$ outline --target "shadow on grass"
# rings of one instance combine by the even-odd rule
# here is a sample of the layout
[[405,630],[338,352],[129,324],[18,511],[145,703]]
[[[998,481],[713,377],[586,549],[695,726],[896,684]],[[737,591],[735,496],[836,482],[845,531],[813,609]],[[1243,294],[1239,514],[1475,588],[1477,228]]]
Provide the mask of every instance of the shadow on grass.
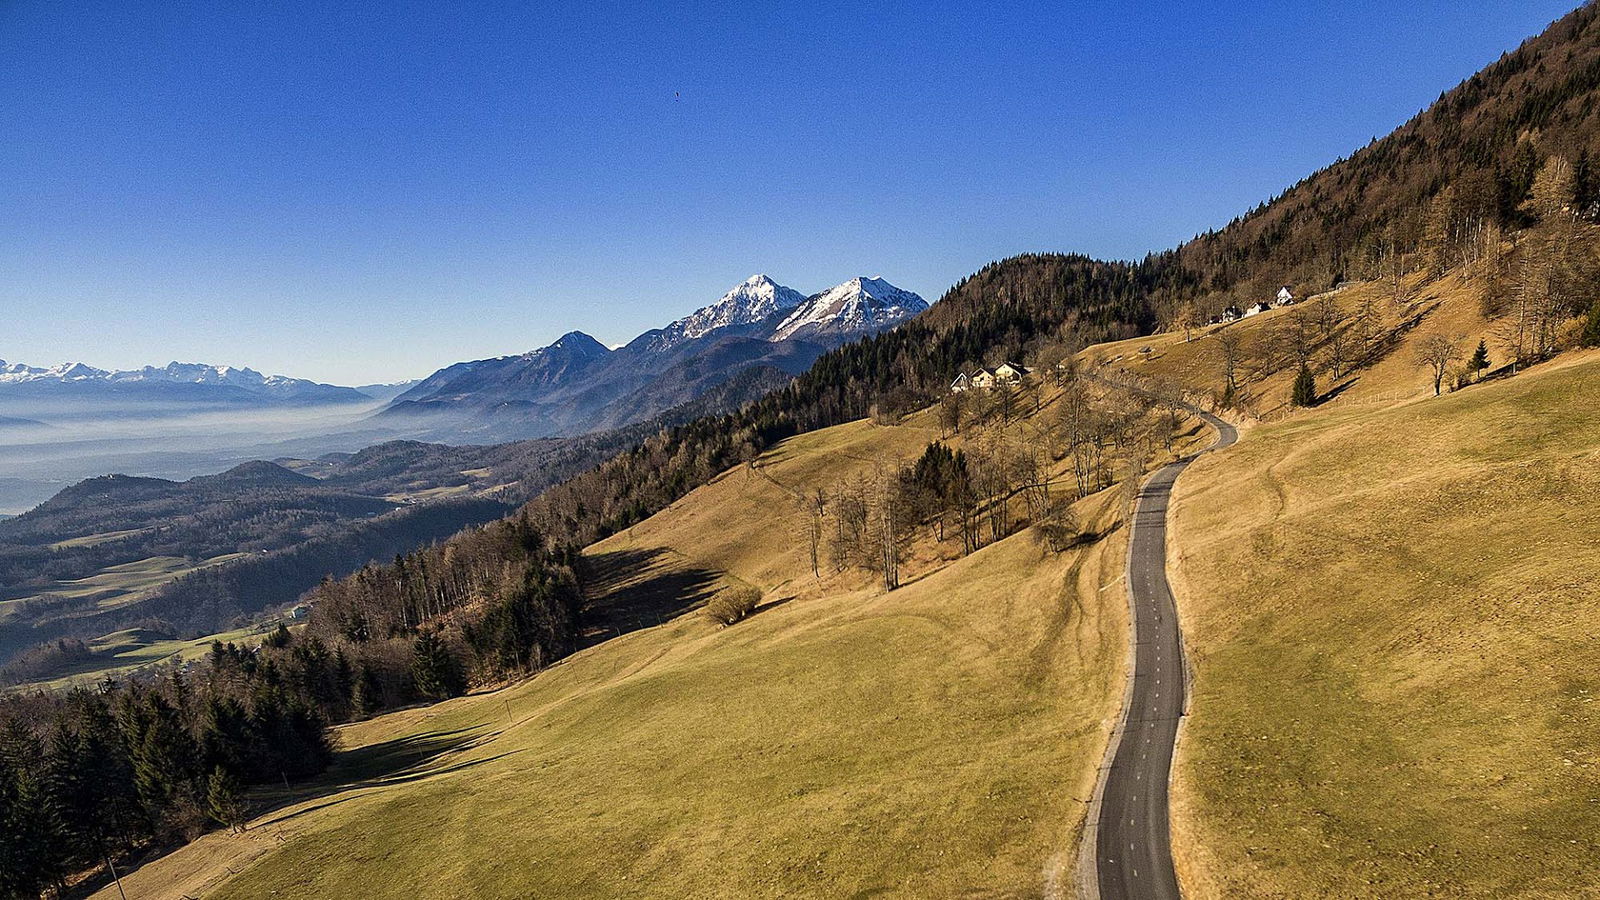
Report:
[[[354,799],[357,790],[403,784],[471,768],[523,751],[516,750],[446,766],[434,765],[444,756],[477,747],[496,733],[483,726],[409,735],[337,753],[330,768],[316,779],[284,787],[263,786],[250,791],[252,830],[289,821]],[[117,862],[124,877],[183,845],[179,843],[147,848],[134,855],[123,855]],[[64,897],[85,897],[112,883],[110,876],[102,870],[93,871],[70,889]],[[282,811],[299,804],[308,804],[289,812]]]
[[1351,376],[1317,397],[1314,405],[1319,406],[1335,400],[1360,381],[1360,376]]
[[298,810],[291,814],[268,819],[260,818],[286,807],[361,788],[405,783],[475,765],[499,757],[490,757],[451,767],[434,767],[439,758],[478,746],[494,734],[485,726],[442,731],[434,731],[400,737],[337,753],[329,769],[315,780],[292,786],[287,791],[270,789],[256,793],[257,807],[253,812],[261,824],[273,824],[350,799],[346,797]]
[[[284,823],[310,813],[338,805],[355,798],[355,791],[375,787],[390,787],[465,770],[496,761],[516,753],[525,752],[526,748],[514,750],[444,767],[424,767],[388,776],[369,779],[341,785],[336,789],[341,795],[320,803],[309,805],[270,819],[259,819],[253,827]],[[305,797],[293,802],[304,802]]]
[[588,558],[589,603],[585,610],[586,625],[582,643],[584,648],[639,629],[659,625],[705,602],[716,592],[720,573],[706,568],[684,565],[681,557],[661,548],[644,550],[617,550]]

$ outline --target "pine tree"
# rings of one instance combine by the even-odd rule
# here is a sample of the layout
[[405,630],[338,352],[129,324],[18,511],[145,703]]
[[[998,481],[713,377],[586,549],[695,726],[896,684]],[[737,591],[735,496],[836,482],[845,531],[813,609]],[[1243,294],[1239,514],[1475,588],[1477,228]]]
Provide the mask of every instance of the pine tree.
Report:
[[376,675],[371,667],[364,662],[357,665],[356,674],[351,690],[350,699],[352,713],[359,717],[367,717],[382,707],[382,691]]
[[242,789],[237,779],[220,766],[213,769],[207,783],[207,792],[206,796],[208,811],[211,817],[235,833],[242,833],[246,830],[247,810],[243,797]]
[[1468,363],[1468,368],[1477,376],[1490,365],[1486,343],[1482,338]]
[[419,634],[414,644],[412,671],[417,691],[425,697],[435,699],[447,699],[464,693],[465,685],[458,668],[449,650],[435,631],[425,631]]
[[151,693],[144,703],[143,732],[132,739],[134,779],[140,796],[152,820],[160,820],[194,799],[199,774],[195,768],[198,757],[198,747],[184,728],[177,712],[160,694]]
[[1317,395],[1314,376],[1307,366],[1301,365],[1293,386],[1292,399],[1293,405],[1303,407],[1313,406],[1317,401]]
[[1597,299],[1591,307],[1583,330],[1580,337],[1580,343],[1587,347],[1600,347],[1600,299]]

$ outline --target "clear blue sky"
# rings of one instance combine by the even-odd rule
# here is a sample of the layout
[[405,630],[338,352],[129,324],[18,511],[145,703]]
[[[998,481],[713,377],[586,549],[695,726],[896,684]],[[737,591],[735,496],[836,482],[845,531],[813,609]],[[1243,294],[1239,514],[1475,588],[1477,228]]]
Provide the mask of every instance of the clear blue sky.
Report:
[[879,274],[932,300],[957,279],[995,258],[1041,249],[1135,258],[1217,225],[1402,122],[1445,90],[1573,7],[1573,0],[1261,3],[819,4],[257,2],[0,0],[0,358],[42,365],[73,358],[112,368],[178,360],[226,363],[344,383],[419,377],[448,362],[529,350],[575,328],[614,344],[704,304],[755,271],[810,293],[857,274]]

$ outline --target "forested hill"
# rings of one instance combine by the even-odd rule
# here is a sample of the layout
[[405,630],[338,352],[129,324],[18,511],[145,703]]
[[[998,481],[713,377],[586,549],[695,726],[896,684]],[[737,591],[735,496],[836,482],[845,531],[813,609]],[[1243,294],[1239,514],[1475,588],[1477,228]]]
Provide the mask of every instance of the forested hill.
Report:
[[1199,280],[1219,308],[1225,300],[1257,298],[1284,281],[1319,289],[1339,278],[1375,278],[1395,259],[1415,250],[1427,235],[1430,207],[1439,204],[1437,222],[1460,239],[1490,230],[1520,228],[1530,223],[1523,205],[1539,170],[1553,156],[1573,165],[1576,209],[1589,214],[1600,200],[1600,180],[1593,171],[1600,142],[1600,113],[1596,103],[1600,80],[1600,8],[1590,2],[1452,89],[1390,135],[1315,173],[1220,230],[1201,235],[1177,249],[1177,260]]

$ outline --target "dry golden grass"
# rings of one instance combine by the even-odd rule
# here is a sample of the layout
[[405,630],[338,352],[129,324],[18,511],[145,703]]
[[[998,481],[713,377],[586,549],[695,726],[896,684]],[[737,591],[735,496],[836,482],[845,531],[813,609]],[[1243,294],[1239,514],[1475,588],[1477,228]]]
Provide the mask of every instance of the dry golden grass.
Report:
[[[863,574],[814,576],[798,535],[803,518],[795,494],[834,483],[880,460],[915,457],[936,434],[925,414],[893,429],[857,422],[787,441],[750,466],[732,470],[655,517],[588,550],[599,572],[597,606],[617,613],[623,632],[514,687],[391,714],[340,730],[346,750],[316,789],[286,797],[241,837],[213,833],[128,877],[131,897],[520,897],[1037,896],[1070,890],[1072,852],[1121,690],[1126,625],[1120,530],[1061,555],[1047,554],[1026,531],[965,557],[923,543],[899,590],[885,594]],[[739,584],[762,588],[765,600],[752,617],[724,629],[689,611],[696,598]],[[1105,529],[1117,518],[1113,491],[1082,501],[1082,520]]]
[[1184,881],[1193,897],[1592,896],[1600,893],[1600,642],[1600,586],[1600,353],[1564,357],[1513,379],[1386,407],[1353,405],[1254,428],[1233,451],[1199,461],[1178,485],[1174,535],[1183,552],[1175,573],[1196,675],[1194,698],[1177,769],[1174,834]]
[[[1493,367],[1503,364],[1508,356],[1481,313],[1482,280],[1454,274],[1432,282],[1414,274],[1403,281],[1403,303],[1394,303],[1392,286],[1381,282],[1355,283],[1326,296],[1348,317],[1369,299],[1381,315],[1384,327],[1397,333],[1395,344],[1368,365],[1334,382],[1328,372],[1318,370],[1317,390],[1325,395],[1336,393],[1330,405],[1374,405],[1432,394],[1431,375],[1414,361],[1413,344],[1422,334],[1441,333],[1459,339],[1463,364],[1481,338],[1487,342]],[[1300,311],[1310,315],[1319,296],[1294,306],[1266,312],[1232,324],[1194,329],[1186,342],[1181,331],[1097,345],[1085,350],[1080,357],[1091,365],[1108,364],[1186,388],[1206,397],[1219,393],[1223,382],[1218,334],[1228,331],[1241,336],[1248,352],[1267,329]],[[1291,366],[1264,377],[1248,377],[1242,389],[1251,414],[1270,419],[1292,413],[1288,403],[1296,371]]]

